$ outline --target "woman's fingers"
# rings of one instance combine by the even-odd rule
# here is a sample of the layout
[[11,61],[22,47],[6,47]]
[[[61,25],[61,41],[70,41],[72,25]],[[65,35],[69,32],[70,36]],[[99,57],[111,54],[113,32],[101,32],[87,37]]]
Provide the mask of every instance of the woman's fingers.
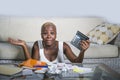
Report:
[[8,40],[11,44],[20,45],[22,44],[22,41],[13,39],[12,38],[8,38]]
[[14,39],[10,38],[8,38],[8,40],[10,43],[14,43],[16,41]]
[[80,44],[83,50],[89,49],[88,48],[90,44],[90,41],[88,40],[84,41],[86,40],[82,40]]

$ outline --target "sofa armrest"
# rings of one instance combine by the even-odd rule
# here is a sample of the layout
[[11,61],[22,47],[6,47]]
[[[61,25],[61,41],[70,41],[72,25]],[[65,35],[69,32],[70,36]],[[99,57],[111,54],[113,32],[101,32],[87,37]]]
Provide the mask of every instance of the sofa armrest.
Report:
[[112,41],[107,44],[118,45],[116,46],[120,47],[120,32]]
[[118,46],[119,48],[120,46],[120,32],[117,37],[116,36],[114,44]]

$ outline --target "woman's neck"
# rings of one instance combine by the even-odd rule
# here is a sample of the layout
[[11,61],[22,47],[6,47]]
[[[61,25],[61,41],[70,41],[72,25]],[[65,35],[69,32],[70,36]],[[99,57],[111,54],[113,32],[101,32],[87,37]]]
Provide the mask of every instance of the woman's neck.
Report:
[[56,49],[57,47],[57,41],[56,41],[51,45],[46,45],[43,41],[43,47],[46,49]]

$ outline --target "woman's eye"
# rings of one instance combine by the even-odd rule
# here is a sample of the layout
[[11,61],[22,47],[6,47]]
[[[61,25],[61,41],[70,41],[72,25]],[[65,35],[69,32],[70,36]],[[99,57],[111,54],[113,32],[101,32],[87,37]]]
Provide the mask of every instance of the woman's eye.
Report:
[[43,33],[45,35],[48,33]]
[[55,32],[51,32],[52,36],[54,33]]

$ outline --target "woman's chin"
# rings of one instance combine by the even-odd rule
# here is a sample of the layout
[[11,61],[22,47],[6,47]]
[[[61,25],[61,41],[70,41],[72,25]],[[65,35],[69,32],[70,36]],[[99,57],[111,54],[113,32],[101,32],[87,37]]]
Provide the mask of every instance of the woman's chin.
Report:
[[45,45],[49,47],[54,45],[54,42],[52,41],[45,41]]
[[51,46],[53,44],[50,42],[46,42],[46,46]]

